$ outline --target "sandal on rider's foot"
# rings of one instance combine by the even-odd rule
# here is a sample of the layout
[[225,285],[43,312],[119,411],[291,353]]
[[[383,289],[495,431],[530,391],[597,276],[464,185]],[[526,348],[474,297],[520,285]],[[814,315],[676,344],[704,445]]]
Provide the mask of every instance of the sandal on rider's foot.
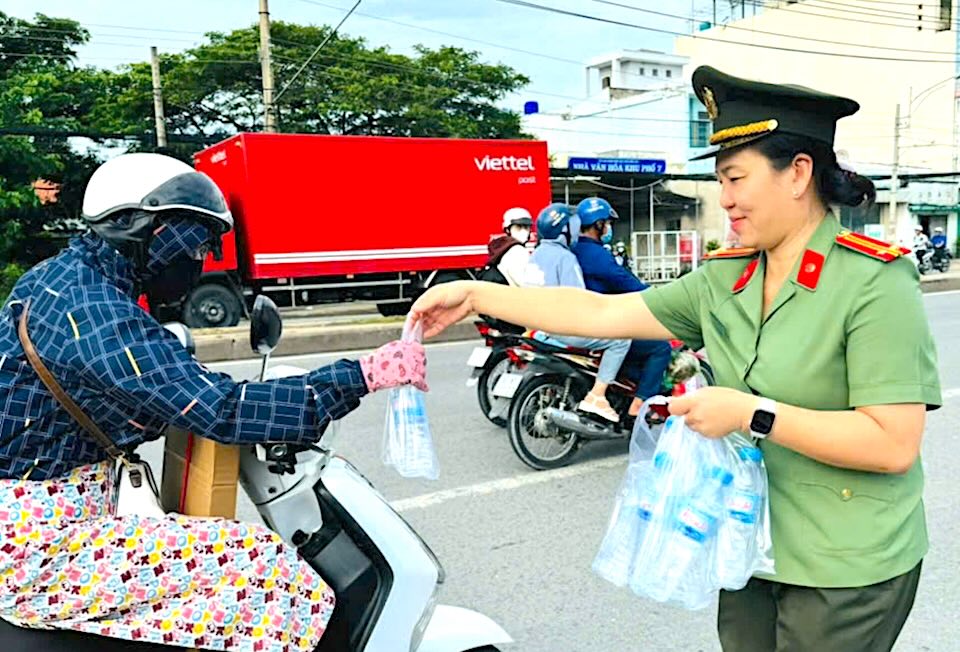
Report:
[[613,423],[619,422],[620,418],[617,412],[610,405],[606,398],[598,397],[592,394],[588,394],[578,406],[579,411],[595,415]]
[[652,427],[662,425],[666,422],[666,417],[658,412],[650,410],[647,415],[645,420],[648,426]]

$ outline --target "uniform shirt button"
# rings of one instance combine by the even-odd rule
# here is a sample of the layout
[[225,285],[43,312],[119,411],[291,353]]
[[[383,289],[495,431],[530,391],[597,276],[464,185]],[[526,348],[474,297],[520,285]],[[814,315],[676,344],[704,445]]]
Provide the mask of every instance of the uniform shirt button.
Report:
[[841,496],[844,501],[847,501],[851,499],[853,495],[853,492],[848,488],[844,488],[841,492]]

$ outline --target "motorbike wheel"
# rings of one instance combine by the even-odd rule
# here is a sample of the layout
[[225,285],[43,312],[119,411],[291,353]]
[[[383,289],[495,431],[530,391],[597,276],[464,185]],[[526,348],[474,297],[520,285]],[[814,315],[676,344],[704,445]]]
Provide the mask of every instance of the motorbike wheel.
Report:
[[478,402],[481,410],[485,417],[494,424],[502,428],[507,426],[507,419],[503,417],[491,417],[490,413],[494,398],[492,394],[493,388],[500,377],[510,366],[510,362],[504,353],[492,359],[495,364],[488,364],[478,378],[477,388]]
[[562,431],[547,421],[544,410],[550,407],[573,410],[577,404],[569,395],[564,402],[565,378],[558,376],[541,376],[532,379],[522,385],[511,403],[508,427],[509,437],[512,448],[523,463],[536,470],[545,470],[567,466],[577,451],[580,438],[575,433]]

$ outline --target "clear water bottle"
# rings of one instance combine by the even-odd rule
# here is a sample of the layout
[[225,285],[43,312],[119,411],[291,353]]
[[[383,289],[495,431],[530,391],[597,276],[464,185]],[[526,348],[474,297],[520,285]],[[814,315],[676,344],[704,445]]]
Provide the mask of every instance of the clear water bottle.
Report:
[[617,586],[626,586],[630,578],[638,546],[643,541],[650,524],[659,513],[659,507],[662,503],[662,481],[669,459],[666,453],[659,452],[652,461],[629,465],[626,477],[625,488],[619,500],[615,514],[609,525],[600,549],[593,563],[593,570],[601,577]]
[[439,465],[433,444],[425,403],[425,396],[422,391],[411,386],[405,386],[391,390],[388,399],[388,411],[384,437],[383,456],[384,463],[394,467],[404,477],[412,478],[417,477],[436,480],[439,475]]
[[624,586],[628,578],[631,563],[638,536],[638,524],[636,516],[638,501],[636,488],[649,463],[641,463],[628,465],[623,489],[616,503],[615,510],[592,566],[597,575],[617,586]]
[[716,567],[717,581],[722,588],[736,590],[743,588],[749,580],[754,570],[754,563],[757,552],[757,526],[762,506],[762,454],[759,448],[751,446],[743,446],[737,448],[737,454],[742,463],[726,498],[726,510],[718,532]]
[[646,577],[639,577],[635,574],[630,586],[639,594],[645,594],[659,602],[676,601],[691,609],[702,608],[713,591],[708,570],[719,521],[723,517],[725,503],[724,494],[733,477],[730,472],[719,466],[711,466],[703,480],[689,498],[681,504],[672,520],[672,526],[666,534],[662,555]]

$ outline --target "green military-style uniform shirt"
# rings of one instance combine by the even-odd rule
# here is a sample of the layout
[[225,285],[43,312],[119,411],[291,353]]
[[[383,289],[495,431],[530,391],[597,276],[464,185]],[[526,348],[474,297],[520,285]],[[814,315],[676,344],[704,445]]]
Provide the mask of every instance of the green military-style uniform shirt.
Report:
[[[843,235],[838,221],[828,213],[764,318],[763,309],[764,255],[748,251],[706,262],[702,267],[670,284],[645,291],[643,298],[654,315],[667,329],[694,348],[705,346],[718,385],[752,393],[802,408],[831,411],[881,404],[922,403],[934,408],[941,404],[935,348],[926,317],[915,267],[898,249],[878,245],[855,235]],[[867,586],[913,570],[925,554],[928,546],[922,497],[923,471],[919,460],[903,475],[860,472],[826,465],[769,441],[761,441],[769,478],[771,524],[776,574],[771,578],[784,583],[825,588]]]

